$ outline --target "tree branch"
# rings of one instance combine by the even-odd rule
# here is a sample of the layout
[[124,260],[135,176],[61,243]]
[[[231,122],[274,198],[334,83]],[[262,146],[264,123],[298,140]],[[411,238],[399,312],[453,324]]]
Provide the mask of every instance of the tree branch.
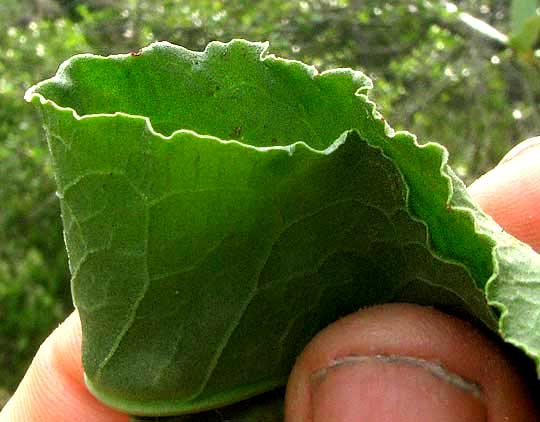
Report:
[[439,13],[436,17],[439,25],[450,31],[463,36],[467,38],[473,36],[481,36],[493,46],[496,50],[503,50],[508,48],[509,37],[488,23],[475,17],[468,13],[459,11],[456,5],[445,0],[441,0],[441,6],[449,13],[451,18],[444,16],[444,13]]

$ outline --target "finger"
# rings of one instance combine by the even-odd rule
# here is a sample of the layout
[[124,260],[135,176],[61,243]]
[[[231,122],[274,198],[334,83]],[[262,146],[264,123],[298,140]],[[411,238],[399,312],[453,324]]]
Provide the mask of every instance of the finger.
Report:
[[473,183],[468,189],[471,194],[485,211],[489,214],[507,231],[530,245],[537,251],[540,247],[540,213],[537,208],[540,203],[540,136],[524,142],[516,147],[504,158],[500,164]]
[[108,408],[99,402],[89,393],[84,384],[81,360],[81,330],[78,314],[74,311],[49,337],[40,348],[17,390],[0,415],[0,422],[128,422],[128,417]]
[[331,325],[312,340],[299,358],[289,379],[286,401],[286,422],[323,422],[384,421],[401,422],[424,421],[452,422],[457,421],[524,422],[537,420],[536,409],[526,387],[512,366],[497,347],[469,324],[431,308],[405,304],[392,304],[369,308],[351,315]]

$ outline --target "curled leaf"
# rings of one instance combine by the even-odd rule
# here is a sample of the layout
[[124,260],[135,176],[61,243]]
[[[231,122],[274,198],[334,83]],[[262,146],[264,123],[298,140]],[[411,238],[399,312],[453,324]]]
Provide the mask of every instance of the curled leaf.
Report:
[[311,337],[328,323],[363,306],[400,300],[432,305],[477,322],[526,352],[537,364],[540,351],[540,258],[532,249],[509,236],[471,201],[465,188],[447,164],[447,150],[435,143],[419,145],[410,133],[394,133],[366,96],[372,82],[363,74],[346,68],[319,73],[312,67],[266,54],[267,44],[235,40],[227,44],[212,42],[202,53],[158,42],[134,54],[103,57],[88,55],[75,56],[61,66],[56,76],[31,88],[25,97],[42,111],[56,178],[72,277],[73,296],[83,324],[83,363],[88,387],[103,402],[132,414],[153,416],[197,412],[230,404],[284,385],[294,360]]

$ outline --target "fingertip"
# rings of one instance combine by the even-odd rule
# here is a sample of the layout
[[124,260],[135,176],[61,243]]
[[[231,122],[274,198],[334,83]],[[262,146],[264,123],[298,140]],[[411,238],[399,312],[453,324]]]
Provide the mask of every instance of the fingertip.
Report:
[[80,324],[78,314],[74,312],[47,338],[38,351],[17,390],[2,412],[2,422],[128,422],[128,416],[107,407],[99,402],[89,393],[84,384],[83,368],[81,362],[81,339]]
[[469,192],[482,208],[487,213],[493,217],[495,221],[511,234],[531,246],[537,251],[540,247],[540,214],[537,207],[540,202],[540,136],[523,142],[510,151],[500,164],[477,180],[468,188]]
[[83,370],[81,358],[81,326],[79,317],[76,310],[66,318],[41,347],[42,351],[35,358],[44,360],[44,364],[49,364],[55,367],[55,371],[68,379],[70,383],[83,385]]

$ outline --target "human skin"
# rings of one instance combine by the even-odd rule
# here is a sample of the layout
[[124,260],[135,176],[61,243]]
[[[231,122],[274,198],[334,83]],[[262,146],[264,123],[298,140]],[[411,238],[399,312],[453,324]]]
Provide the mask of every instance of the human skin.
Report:
[[[361,310],[330,325],[312,340],[297,361],[287,386],[286,422],[411,422],[416,421],[459,422],[529,422],[540,419],[535,404],[539,391],[529,391],[512,362],[488,337],[470,324],[431,308],[405,304],[389,304]],[[76,311],[53,332],[40,348],[15,394],[0,414],[0,422],[127,422],[129,417],[99,403],[85,388],[81,360],[81,329]],[[496,168],[475,182],[468,190],[478,203],[506,230],[538,250],[540,246],[540,214],[537,209],[540,202],[540,138],[533,138],[514,148]]]

